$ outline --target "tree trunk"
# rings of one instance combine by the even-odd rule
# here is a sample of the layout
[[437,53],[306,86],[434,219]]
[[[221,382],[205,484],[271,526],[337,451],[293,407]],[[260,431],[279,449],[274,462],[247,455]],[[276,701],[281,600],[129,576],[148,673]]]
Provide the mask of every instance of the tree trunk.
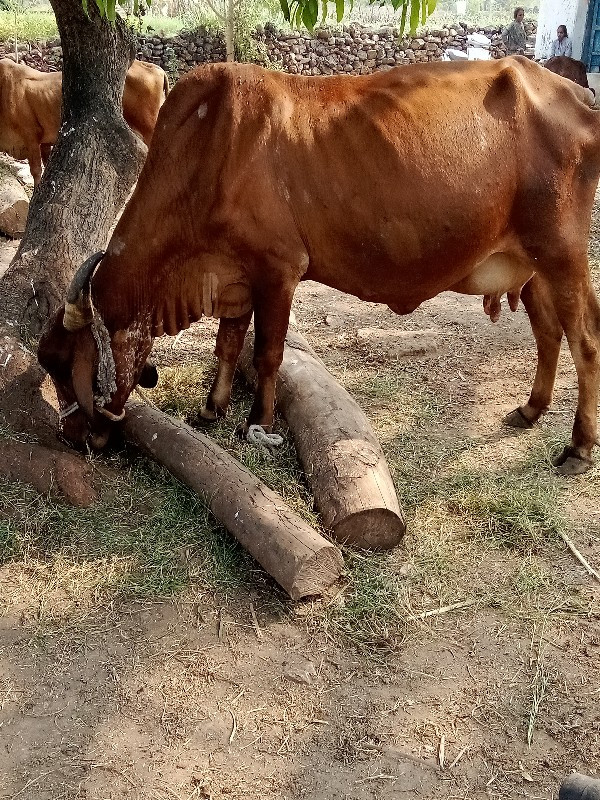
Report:
[[226,0],[225,31],[226,55],[227,62],[231,62],[235,61],[235,46],[234,42],[235,20],[235,11],[234,0]]
[[32,198],[26,229],[15,259],[2,279],[0,294],[0,385],[3,389],[0,407],[10,425],[19,429],[32,427],[31,417],[56,425],[56,418],[38,392],[43,376],[35,358],[35,343],[47,319],[60,305],[74,271],[90,253],[104,248],[109,230],[139,173],[145,156],[145,147],[126,125],[122,115],[121,102],[125,76],[134,54],[134,34],[119,21],[114,25],[99,16],[95,2],[88,2],[88,18],[83,10],[81,0],[51,0],[55,12],[63,48],[63,109],[61,130],[42,179]]

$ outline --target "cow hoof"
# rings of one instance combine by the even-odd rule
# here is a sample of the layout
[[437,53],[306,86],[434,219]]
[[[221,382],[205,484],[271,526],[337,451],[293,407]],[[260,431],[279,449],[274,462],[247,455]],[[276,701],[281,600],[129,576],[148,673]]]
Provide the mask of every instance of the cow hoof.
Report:
[[552,463],[560,474],[564,476],[574,476],[583,474],[589,470],[593,465],[593,461],[578,454],[576,450],[572,446],[568,446],[563,449],[560,455],[553,459]]
[[587,777],[578,773],[575,773],[565,778],[560,788],[559,800],[600,800],[600,780]]
[[199,412],[196,417],[197,423],[201,426],[208,427],[213,425],[219,421],[219,415],[215,412],[208,409],[205,405]]
[[511,412],[504,418],[503,423],[511,427],[519,429],[531,429],[534,423],[525,417],[519,406],[516,409]]

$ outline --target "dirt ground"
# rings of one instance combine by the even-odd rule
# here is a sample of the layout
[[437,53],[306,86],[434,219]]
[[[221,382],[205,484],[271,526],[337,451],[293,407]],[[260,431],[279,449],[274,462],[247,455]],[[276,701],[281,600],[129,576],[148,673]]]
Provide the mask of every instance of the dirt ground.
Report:
[[[78,602],[65,590],[44,584],[44,573],[36,563],[4,564],[0,573],[0,797],[27,800],[138,798],[142,799],[319,800],[557,798],[561,778],[572,769],[600,774],[600,590],[564,548],[556,546],[546,566],[551,579],[586,597],[585,611],[569,614],[560,604],[535,617],[510,612],[499,602],[423,618],[399,644],[382,654],[358,652],[309,624],[318,602],[285,607],[252,587],[245,593],[219,594],[197,587],[172,599],[99,603],[61,625],[42,625],[45,609]],[[408,318],[317,285],[305,284],[298,292],[294,309],[298,327],[341,381],[354,386],[358,365],[367,365],[374,375],[394,365],[408,374],[415,389],[425,387],[437,398],[438,414],[418,423],[443,441],[479,442],[486,459],[501,464],[524,440],[500,428],[502,416],[527,398],[534,365],[534,344],[524,311],[512,315],[504,305],[500,322],[493,326],[483,312],[481,300],[445,294],[427,303]],[[587,557],[600,566],[600,517],[595,499],[600,477],[597,469],[572,483],[568,502]],[[576,392],[573,365],[565,351],[560,363],[555,412],[544,424],[562,434],[570,425]],[[180,353],[207,353],[214,341],[215,324],[207,321],[186,332],[175,350],[165,344],[157,353],[162,364],[176,362]],[[503,579],[515,555],[495,553],[469,569],[473,588],[484,593]],[[541,647],[551,668],[551,683],[540,707],[531,747],[526,742],[533,695],[545,679],[538,668]],[[376,404],[366,409],[386,448],[393,442],[383,408]],[[398,358],[399,345],[413,355]],[[398,565],[407,559],[400,547]]]

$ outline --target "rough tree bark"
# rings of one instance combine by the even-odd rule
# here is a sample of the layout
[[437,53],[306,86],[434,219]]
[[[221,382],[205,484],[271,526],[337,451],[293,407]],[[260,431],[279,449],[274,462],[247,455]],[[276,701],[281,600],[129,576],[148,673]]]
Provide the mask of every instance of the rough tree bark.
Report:
[[16,256],[0,284],[0,412],[11,427],[20,430],[36,427],[43,440],[52,439],[57,419],[39,390],[44,376],[35,359],[35,343],[47,319],[60,305],[74,271],[89,254],[104,247],[112,223],[127,197],[144,161],[146,148],[129,129],[122,116],[121,101],[126,72],[134,55],[134,34],[119,21],[114,25],[99,16],[94,2],[88,2],[89,17],[84,13],[81,0],[50,0],[56,16],[63,49],[63,123],[41,183],[34,192],[25,233]]

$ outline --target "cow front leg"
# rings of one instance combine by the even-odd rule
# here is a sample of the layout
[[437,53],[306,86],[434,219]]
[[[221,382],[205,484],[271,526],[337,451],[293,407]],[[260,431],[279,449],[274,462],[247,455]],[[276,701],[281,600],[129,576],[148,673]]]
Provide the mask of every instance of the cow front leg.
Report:
[[[575,475],[585,473],[592,464],[592,450],[597,441],[597,415],[600,378],[600,307],[591,282],[587,265],[587,259],[583,259],[583,265],[578,264],[577,281],[553,285],[552,291],[555,308],[566,335],[578,377],[578,401],[571,442],[553,462],[563,475]],[[564,272],[569,275],[568,267]]]
[[233,382],[235,371],[246,333],[253,313],[252,309],[239,318],[220,318],[215,351],[218,361],[217,373],[210,390],[205,405],[199,413],[199,421],[207,423],[211,423],[226,415],[230,402]]
[[503,422],[515,428],[531,428],[549,408],[551,404],[554,387],[563,331],[554,307],[549,288],[536,273],[522,289],[521,298],[528,314],[537,347],[537,365],[535,377],[528,402],[509,413]]
[[242,433],[246,433],[251,425],[259,425],[269,432],[272,428],[274,416],[277,372],[282,362],[286,335],[288,327],[292,301],[296,283],[289,285],[282,283],[275,286],[259,287],[255,301],[254,315],[255,336],[253,364],[257,373],[255,398]]

